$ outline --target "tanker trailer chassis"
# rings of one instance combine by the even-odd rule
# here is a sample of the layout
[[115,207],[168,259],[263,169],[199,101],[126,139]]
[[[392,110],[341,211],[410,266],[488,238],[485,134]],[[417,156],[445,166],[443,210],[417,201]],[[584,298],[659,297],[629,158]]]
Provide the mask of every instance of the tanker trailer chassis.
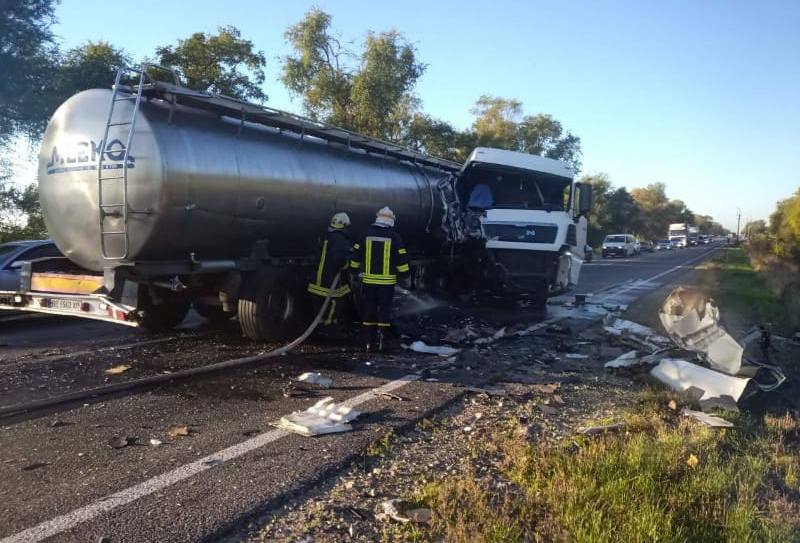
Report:
[[[0,292],[0,308],[78,316],[163,331],[180,323],[192,304],[207,320],[220,321],[237,316],[244,335],[256,340],[286,337],[308,323],[310,302],[305,286],[319,248],[317,242],[333,212],[348,211],[356,231],[371,223],[377,208],[389,204],[398,215],[398,229],[409,247],[415,287],[443,291],[450,282],[470,287],[529,293],[540,303],[578,283],[592,188],[574,182],[571,170],[559,161],[516,152],[477,147],[463,165],[273,109],[152,79],[145,68],[120,70],[112,91],[88,90],[73,96],[56,111],[45,133],[40,156],[40,194],[47,229],[75,269],[52,268],[48,262],[32,262],[17,292]],[[470,208],[473,190],[480,184],[488,186],[494,200],[482,208]],[[124,85],[123,75],[132,73],[139,84]],[[77,275],[92,278],[83,282],[73,280]],[[104,102],[109,114],[97,113]]]

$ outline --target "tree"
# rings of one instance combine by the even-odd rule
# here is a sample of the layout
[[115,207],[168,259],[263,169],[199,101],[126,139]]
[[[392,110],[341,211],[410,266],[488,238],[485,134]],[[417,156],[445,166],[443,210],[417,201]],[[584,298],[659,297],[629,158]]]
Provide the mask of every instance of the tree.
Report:
[[55,86],[58,97],[56,105],[76,93],[91,88],[110,88],[116,75],[117,70],[132,63],[130,56],[123,50],[103,41],[95,42],[89,41],[84,44],[66,52],[60,60],[58,69],[55,75]]
[[50,27],[53,23],[56,0],[16,0],[3,2],[0,11],[0,85],[0,144],[6,144],[15,135],[21,133],[36,137],[42,132],[50,113],[43,103],[47,95],[48,78],[57,60],[57,52]]
[[[287,29],[285,36],[294,53],[283,57],[281,81],[293,94],[302,98],[304,110],[312,118],[371,136],[400,142],[421,140],[423,128],[435,126],[423,117],[415,119],[419,106],[419,101],[414,93],[415,84],[426,68],[417,61],[415,49],[396,31],[369,33],[359,55],[347,50],[331,32],[332,17],[318,8],[308,12],[301,21]],[[411,129],[417,130],[412,136]]]
[[520,150],[518,119],[522,112],[522,102],[514,99],[507,99],[483,94],[476,102],[471,112],[476,118],[472,126],[476,142],[480,146],[493,147],[510,150]]
[[588,218],[588,226],[587,239],[589,244],[593,246],[599,245],[606,235],[610,233],[611,221],[611,216],[609,206],[609,193],[612,192],[612,184],[606,173],[598,173],[600,174],[585,175],[578,179],[579,183],[591,185],[592,189],[592,208]]
[[403,143],[412,148],[430,155],[461,162],[467,158],[464,150],[468,147],[465,142],[465,134],[457,130],[445,121],[439,120],[422,113],[415,113],[409,125],[404,138]]
[[608,195],[609,223],[617,230],[616,233],[629,233],[640,232],[643,226],[640,222],[640,209],[636,202],[628,191],[623,187],[619,187]]
[[544,114],[531,115],[522,117],[522,102],[515,99],[509,99],[488,95],[481,95],[472,111],[476,118],[471,128],[477,145],[492,147],[524,152],[565,161],[577,172],[580,168],[581,151],[579,138],[564,129],[561,123],[550,115]]
[[564,161],[568,163],[576,172],[580,170],[581,162],[581,155],[580,138],[565,130],[561,123],[548,114],[539,114],[524,117],[518,128],[520,144],[520,149],[524,152]]
[[252,41],[243,39],[239,30],[232,26],[219,27],[217,35],[211,35],[201,32],[194,33],[189,38],[178,41],[177,45],[157,47],[156,56],[160,65],[175,70],[186,86],[195,90],[212,92],[240,99],[263,101],[268,97],[261,89],[265,77],[263,69],[266,63],[264,52],[255,51]]
[[680,222],[691,222],[691,213],[680,200],[669,200],[666,194],[666,185],[662,183],[653,183],[645,187],[631,189],[631,195],[639,207],[643,220],[639,228],[639,233],[646,239],[661,239],[667,235],[669,224]]

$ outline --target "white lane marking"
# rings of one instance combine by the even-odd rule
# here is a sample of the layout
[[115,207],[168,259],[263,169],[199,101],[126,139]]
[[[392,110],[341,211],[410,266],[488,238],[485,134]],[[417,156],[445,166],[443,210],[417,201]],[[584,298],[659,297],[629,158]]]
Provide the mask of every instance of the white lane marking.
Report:
[[[36,543],[73,528],[79,524],[177,483],[285,437],[291,434],[284,430],[276,429],[262,434],[150,479],[100,499],[92,503],[2,539],[0,543]],[[353,407],[374,399],[384,399],[380,396],[402,387],[421,378],[422,373],[413,373],[341,402],[346,406]],[[535,331],[555,322],[559,318],[551,318],[529,327],[528,331]],[[446,360],[430,366],[434,367],[449,364]]]
[[608,298],[615,297],[637,288],[646,283],[650,283],[662,277],[689,265],[701,260],[717,250],[719,248],[713,248],[698,256],[657,274],[651,277],[633,282],[632,284],[617,291],[608,294],[599,300],[592,302],[600,303],[607,300]]

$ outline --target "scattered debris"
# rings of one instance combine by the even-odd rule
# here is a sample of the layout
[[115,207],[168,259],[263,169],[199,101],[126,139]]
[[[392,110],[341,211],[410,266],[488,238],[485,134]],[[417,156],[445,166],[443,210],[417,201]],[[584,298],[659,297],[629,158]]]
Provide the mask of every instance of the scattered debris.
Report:
[[658,365],[651,369],[650,374],[658,380],[674,390],[682,392],[694,387],[703,391],[702,396],[698,399],[705,399],[727,395],[738,401],[744,393],[751,379],[732,376],[680,359],[665,358],[660,361]]
[[531,388],[534,390],[544,394],[552,394],[556,392],[560,387],[560,383],[549,383],[547,384],[533,384]]
[[583,435],[591,436],[609,433],[618,432],[626,428],[626,423],[615,423],[613,424],[603,425],[581,428],[577,432]]
[[710,427],[733,427],[734,424],[720,417],[699,411],[696,411],[684,408],[681,413],[685,416],[691,417],[704,424]]
[[170,426],[166,431],[167,435],[174,438],[177,437],[184,437],[189,435],[190,433],[188,426]]
[[641,357],[638,351],[634,350],[626,353],[610,361],[606,362],[604,366],[607,368],[623,368],[637,366],[641,365]]
[[589,358],[589,355],[578,353],[567,353],[566,355],[565,353],[565,358],[570,359],[580,360],[584,360]]
[[380,507],[381,511],[376,514],[376,519],[385,521],[391,520],[405,524],[411,522],[421,524],[429,524],[432,518],[432,511],[427,508],[413,508],[406,502],[395,499],[381,502]]
[[693,454],[690,454],[686,461],[687,465],[691,468],[695,468],[699,463],[699,460],[697,456]]
[[30,471],[38,469],[44,467],[45,467],[50,464],[46,462],[33,462],[22,467],[21,470],[24,471]]
[[300,375],[296,380],[307,384],[315,384],[325,389],[330,389],[333,385],[333,381],[331,378],[323,376],[317,372],[307,372]]
[[709,413],[715,411],[729,411],[738,413],[739,409],[735,399],[727,395],[722,395],[724,396],[710,398],[699,401],[700,409],[704,412]]
[[676,411],[678,407],[678,406],[677,402],[673,399],[671,399],[668,403],[668,408],[671,410]]
[[108,443],[112,448],[116,449],[120,449],[135,444],[137,439],[136,437],[129,436],[125,437],[115,436],[110,439]]
[[633,342],[651,352],[654,352],[670,344],[670,340],[656,333],[653,329],[634,322],[618,318],[609,314],[604,320],[604,331],[609,334],[615,337]]
[[711,367],[731,375],[737,375],[741,368],[744,348],[720,326],[718,307],[699,290],[678,287],[666,298],[659,313],[662,324],[670,337],[676,344],[685,349],[705,354]]
[[68,426],[75,424],[71,422],[67,422],[59,420],[55,420],[51,422],[50,427],[55,428],[57,427]]
[[558,413],[557,409],[548,405],[543,405],[541,404],[537,406],[541,412],[547,415],[554,415]]
[[405,398],[402,397],[388,392],[380,392],[379,395],[382,396],[399,401],[405,401]]
[[158,446],[162,445],[163,442],[160,440],[156,439],[152,438],[154,439],[150,439],[149,442],[151,446]]
[[506,396],[506,391],[503,387],[493,388],[466,387],[466,390],[478,394],[485,394],[488,396]]
[[464,343],[472,339],[479,337],[479,335],[471,326],[467,326],[461,329],[451,329],[442,339],[444,342],[457,344]]
[[105,375],[114,375],[121,374],[129,370],[132,367],[129,365],[124,364],[118,365],[104,370]]
[[304,411],[296,411],[280,419],[276,426],[307,437],[324,434],[350,431],[353,427],[348,423],[359,416],[359,412],[350,407],[335,403],[333,397],[326,397]]
[[451,356],[459,352],[460,349],[444,346],[428,346],[425,342],[417,340],[410,345],[403,345],[404,348],[417,352],[429,354],[435,354],[441,356]]

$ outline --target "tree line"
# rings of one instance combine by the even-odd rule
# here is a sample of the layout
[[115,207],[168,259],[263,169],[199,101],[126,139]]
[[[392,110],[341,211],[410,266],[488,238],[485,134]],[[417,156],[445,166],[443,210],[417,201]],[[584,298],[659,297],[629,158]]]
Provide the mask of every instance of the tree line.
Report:
[[[487,146],[526,152],[565,161],[578,173],[581,166],[581,140],[548,113],[525,113],[521,100],[485,94],[479,97],[471,110],[474,121],[464,130],[425,112],[415,86],[429,67],[419,60],[416,48],[398,31],[369,32],[358,47],[342,40],[334,30],[331,14],[314,8],[283,33],[290,52],[281,58],[279,80],[302,104],[303,112],[313,119],[400,144],[437,156],[462,162],[475,146]],[[136,63],[125,50],[109,42],[90,42],[62,51],[52,33],[56,0],[9,0],[0,20],[0,125],[0,145],[6,146],[19,135],[37,142],[56,106],[83,89],[110,86],[118,67]],[[140,60],[166,67],[172,72],[155,74],[162,80],[177,75],[183,85],[196,90],[208,91],[259,103],[268,101],[264,91],[266,56],[233,26],[222,26],[214,33],[197,32],[176,42],[156,47],[151,56]],[[663,237],[668,223],[687,219],[710,231],[722,229],[709,218],[692,214],[681,201],[667,199],[664,184],[657,183],[638,190],[615,189],[603,174],[581,178],[595,186],[595,208],[590,221],[590,238],[594,244],[607,233],[636,232],[649,239]],[[22,237],[39,237],[45,234],[35,187],[20,189],[11,183],[9,166],[0,163],[0,241]]]

